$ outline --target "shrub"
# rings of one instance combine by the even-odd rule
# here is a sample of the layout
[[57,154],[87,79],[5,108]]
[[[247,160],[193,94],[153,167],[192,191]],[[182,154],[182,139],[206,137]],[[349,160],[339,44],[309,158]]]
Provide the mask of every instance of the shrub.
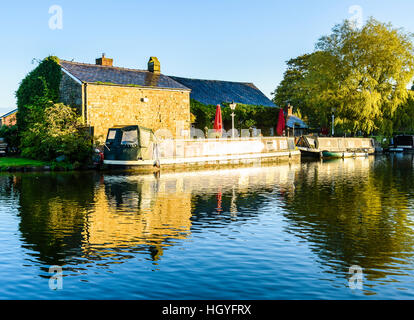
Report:
[[[235,110],[235,129],[248,129],[251,127],[255,126],[265,132],[271,128],[275,128],[277,124],[279,109],[274,107],[258,106],[238,104]],[[203,130],[206,128],[210,129],[213,127],[216,109],[216,105],[205,105],[191,98],[191,113],[195,116],[195,120],[194,124],[196,128]],[[222,103],[221,106],[223,124],[226,129],[227,130],[231,129],[231,110],[228,103]]]
[[59,156],[65,156],[66,160],[70,162],[79,162],[84,163],[90,161],[93,151],[93,142],[89,132],[83,129],[81,120],[75,110],[61,103],[55,103],[49,102],[45,107],[36,105],[27,107],[30,109],[28,126],[26,130],[21,133],[21,146],[22,156],[32,158],[48,161],[53,160]]

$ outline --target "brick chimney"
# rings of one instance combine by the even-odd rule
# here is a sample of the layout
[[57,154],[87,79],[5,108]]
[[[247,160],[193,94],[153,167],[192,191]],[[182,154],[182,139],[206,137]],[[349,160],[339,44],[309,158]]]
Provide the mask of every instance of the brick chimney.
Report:
[[149,61],[148,62],[148,71],[150,72],[159,74],[160,72],[160,63],[157,57],[150,57]]
[[107,66],[113,66],[113,59],[107,58],[105,57],[105,53],[103,53],[101,58],[97,58],[96,61],[96,65]]

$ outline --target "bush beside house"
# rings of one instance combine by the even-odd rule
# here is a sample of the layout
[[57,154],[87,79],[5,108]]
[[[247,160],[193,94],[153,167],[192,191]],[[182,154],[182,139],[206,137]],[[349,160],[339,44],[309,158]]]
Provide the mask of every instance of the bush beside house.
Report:
[[75,109],[58,102],[60,98],[59,89],[62,74],[58,58],[50,56],[45,59],[23,79],[16,93],[18,107],[17,120],[17,127],[9,129],[4,129],[4,134],[9,141],[13,141],[13,145],[18,145],[22,157],[46,161],[53,161],[58,157],[70,163],[85,164],[90,161],[93,150],[93,139],[83,127],[81,120]]

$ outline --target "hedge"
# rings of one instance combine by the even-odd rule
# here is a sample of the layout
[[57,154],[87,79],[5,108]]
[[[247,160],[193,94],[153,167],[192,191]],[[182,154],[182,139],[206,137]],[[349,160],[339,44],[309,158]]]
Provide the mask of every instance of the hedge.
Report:
[[[241,104],[237,104],[235,111],[235,129],[239,130],[254,127],[261,130],[264,135],[268,135],[270,132],[270,128],[276,128],[278,119],[279,109],[275,107],[259,106]],[[196,100],[191,99],[190,104],[190,109],[195,118],[193,125],[198,129],[205,130],[205,128],[212,129],[214,124],[216,105],[206,105]],[[232,112],[229,106],[229,103],[222,103],[221,107],[224,130],[231,130],[232,122],[231,114]]]

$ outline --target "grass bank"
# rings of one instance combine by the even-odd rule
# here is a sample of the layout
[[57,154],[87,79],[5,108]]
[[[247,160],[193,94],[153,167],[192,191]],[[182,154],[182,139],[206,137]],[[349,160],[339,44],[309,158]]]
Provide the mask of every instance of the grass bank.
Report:
[[42,161],[23,158],[17,157],[2,157],[0,160],[0,171],[10,171],[30,169],[33,170],[72,170],[74,169],[72,165],[67,163],[49,162]]

